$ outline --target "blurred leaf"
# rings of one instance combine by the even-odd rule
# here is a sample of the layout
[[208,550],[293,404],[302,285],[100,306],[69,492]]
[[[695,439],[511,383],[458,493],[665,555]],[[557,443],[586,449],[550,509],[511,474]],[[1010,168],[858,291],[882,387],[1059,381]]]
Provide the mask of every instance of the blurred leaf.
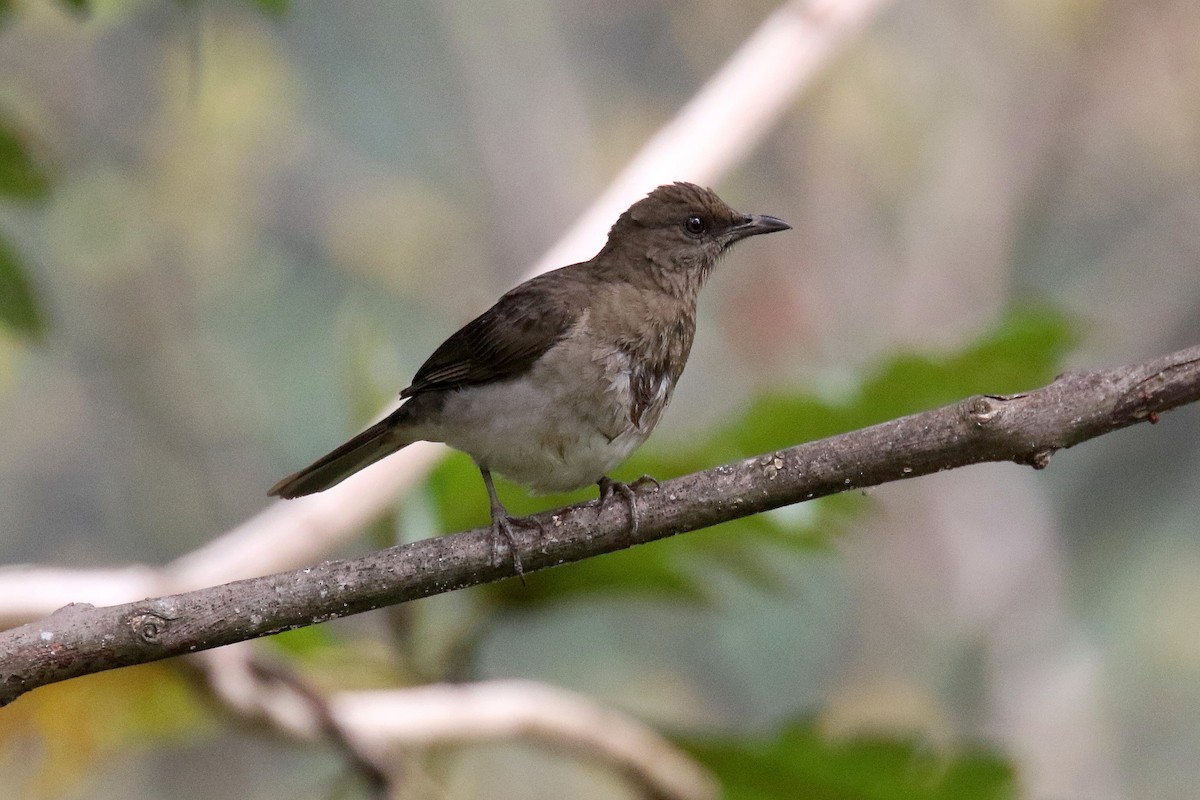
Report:
[[1004,394],[1036,388],[1054,378],[1064,357],[1078,341],[1067,316],[1051,309],[1022,308],[1012,311],[996,328],[959,353],[942,356],[901,356],[877,371],[864,385],[862,395],[881,398],[875,412],[879,421],[953,402],[973,394]]
[[328,625],[312,625],[263,638],[263,648],[273,648],[274,654],[266,658],[265,664],[279,668],[316,689],[340,690],[389,687],[411,682],[411,677],[398,668],[396,655],[387,642],[374,635],[362,636],[348,635],[344,628]]
[[77,12],[90,12],[90,0],[60,0],[64,5]]
[[49,188],[49,179],[31,157],[21,136],[9,127],[8,123],[0,122],[0,195],[21,199],[34,199],[44,196]]
[[700,740],[682,743],[698,760],[714,771],[723,786],[725,800],[957,800],[1005,800],[1018,796],[1013,766],[998,755],[978,748],[950,756],[942,756],[912,740],[877,738],[829,740],[810,724],[794,724],[773,740]]
[[275,15],[283,15],[290,9],[290,0],[251,0],[252,3],[258,7],[261,11]]
[[[469,457],[462,453],[454,452],[438,464],[427,479],[427,486],[443,531],[448,532],[465,530],[489,524],[488,508],[486,491],[479,471]],[[514,502],[510,508],[515,513],[519,513]]]
[[268,645],[276,648],[282,652],[302,658],[313,655],[330,647],[338,646],[339,641],[332,633],[329,625],[310,625],[283,632],[263,639]]
[[[515,580],[488,585],[485,591],[491,600],[502,606],[526,607],[566,600],[583,595],[592,595],[602,592],[613,592],[672,600],[704,601],[707,597],[699,583],[681,569],[677,559],[670,556],[668,542],[655,542],[636,548],[603,555],[577,564],[547,570],[528,577],[525,587]],[[576,568],[587,564],[586,577],[582,578]]]
[[[256,7],[263,12],[278,16],[287,12],[290,7],[290,0],[249,0],[250,4]],[[65,2],[82,7],[86,6],[89,0],[63,0]],[[179,0],[180,4],[185,5],[192,5],[196,0]]]
[[93,775],[96,769],[130,747],[161,745],[167,738],[180,738],[197,729],[205,719],[203,706],[191,685],[174,667],[161,663],[104,672],[44,687],[19,699],[0,714],[0,772],[6,775],[4,790],[22,798],[61,797]]
[[1044,309],[1016,309],[993,330],[960,352],[941,356],[900,353],[869,371],[856,394],[841,403],[833,403],[808,396],[768,395],[755,402],[740,425],[728,432],[738,452],[748,455],[805,441],[811,441],[948,404],[979,393],[1002,394],[1034,388],[1052,380],[1076,339],[1068,319],[1056,311]]
[[5,324],[17,332],[31,338],[39,337],[44,331],[44,320],[30,284],[14,250],[4,239],[0,237],[0,324]]

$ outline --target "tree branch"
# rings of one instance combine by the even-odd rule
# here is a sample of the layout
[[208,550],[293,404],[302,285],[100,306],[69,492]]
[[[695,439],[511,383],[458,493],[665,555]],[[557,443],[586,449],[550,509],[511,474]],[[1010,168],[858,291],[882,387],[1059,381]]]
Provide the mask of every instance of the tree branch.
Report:
[[330,701],[333,716],[346,728],[360,731],[360,738],[387,753],[402,745],[424,746],[523,739],[541,742],[582,758],[610,766],[640,791],[639,796],[655,800],[714,800],[721,794],[715,778],[681,749],[643,723],[574,692],[524,679],[508,679],[466,684],[435,684],[405,689],[337,693]]
[[385,800],[393,795],[395,770],[384,769],[385,760],[376,758],[361,741],[358,732],[346,729],[333,711],[329,697],[288,668],[271,660],[255,657],[253,645],[244,643],[197,654],[186,661],[197,668],[210,692],[229,711],[249,720],[266,723],[274,730],[302,740],[323,739],[340,752],[348,766],[363,783],[369,797]]
[[256,658],[251,649],[244,645],[216,649],[188,659],[202,670],[207,685],[224,706],[246,718],[267,723],[278,732],[306,742],[322,737],[333,742],[365,783],[380,796],[392,796],[398,773],[411,782],[416,770],[383,769],[415,747],[517,740],[535,741],[611,768],[640,790],[642,796],[664,800],[715,800],[720,792],[713,776],[681,749],[642,722],[568,690],[522,679],[437,684],[382,690],[340,691],[322,694],[286,670]]
[[[640,530],[631,537],[623,504],[600,508],[595,501],[537,515],[545,531],[517,529],[516,541],[528,573],[810,499],[977,463],[1011,461],[1043,469],[1055,451],[1144,420],[1157,421],[1157,414],[1200,399],[1200,346],[1149,361],[1106,371],[1066,373],[1044,388],[1013,396],[974,396],[959,403],[664,482],[658,491],[639,496]],[[38,686],[102,670],[162,659],[267,635],[385,606],[514,576],[511,558],[494,558],[490,529],[484,528],[381,550],[369,555],[109,608],[73,603],[40,620],[0,634],[0,705]]]

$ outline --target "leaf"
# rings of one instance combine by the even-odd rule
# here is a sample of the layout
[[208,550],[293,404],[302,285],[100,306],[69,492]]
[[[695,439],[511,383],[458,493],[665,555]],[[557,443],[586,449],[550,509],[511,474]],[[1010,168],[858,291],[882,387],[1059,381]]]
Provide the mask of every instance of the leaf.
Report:
[[281,652],[301,658],[309,656],[337,645],[337,639],[332,633],[330,627],[325,625],[309,625],[304,627],[288,630],[265,639],[268,645],[277,649]]
[[1000,394],[1034,388],[1051,380],[1076,338],[1066,316],[1049,309],[1016,309],[1003,319],[996,328],[959,352],[943,355],[900,353],[869,370],[857,391],[843,402],[830,402],[812,396],[775,394],[762,397],[753,404],[739,425],[727,433],[740,453],[751,454],[826,437],[951,403],[975,394]]
[[935,800],[1007,800],[1018,796],[1013,766],[1001,756],[980,748],[971,748],[952,755],[940,755],[917,740],[876,737],[832,740],[826,737],[811,723],[794,723],[772,739],[751,740],[735,738],[684,741],[683,746],[716,774],[723,786],[725,800]]
[[309,625],[264,638],[262,646],[276,651],[263,662],[269,668],[281,669],[281,675],[293,677],[316,689],[343,690],[354,688],[377,688],[412,683],[413,677],[403,669],[405,653],[400,656],[377,635],[358,636],[346,635],[346,631],[326,625]]
[[22,137],[6,123],[0,122],[0,195],[23,200],[37,199],[45,195],[49,189],[49,181],[46,175],[30,155]]
[[263,12],[278,16],[285,14],[290,9],[290,0],[251,0],[251,2],[259,8]]
[[0,323],[4,324],[28,338],[39,338],[44,332],[45,326],[42,313],[36,301],[32,286],[29,282],[14,250],[6,240],[0,237]]
[[67,7],[76,12],[85,13],[90,11],[90,0],[59,0]]
[[682,569],[678,559],[671,556],[668,551],[669,542],[655,542],[637,548],[606,554],[571,565],[547,570],[528,576],[525,587],[515,580],[489,584],[483,592],[498,606],[527,608],[567,601],[571,598],[601,594],[619,594],[678,601],[705,602],[707,597],[702,585]]

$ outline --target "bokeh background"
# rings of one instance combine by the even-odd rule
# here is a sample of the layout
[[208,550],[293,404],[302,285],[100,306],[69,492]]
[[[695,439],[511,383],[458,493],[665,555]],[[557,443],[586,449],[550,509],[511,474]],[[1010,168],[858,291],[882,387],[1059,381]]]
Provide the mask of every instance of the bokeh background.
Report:
[[[263,509],[271,483],[341,441],[400,389],[435,345],[513,285],[635,152],[776,7],[770,2],[521,1],[214,1],[0,2],[0,113],[46,179],[45,190],[0,202],[0,232],[31,284],[44,320],[37,335],[0,328],[0,562],[90,567],[168,561]],[[796,724],[832,739],[865,735],[912,743],[949,760],[980,746],[1016,777],[996,795],[1056,799],[1195,798],[1200,772],[1200,416],[1194,407],[1055,455],[1047,471],[994,464],[888,486],[859,497],[621,554],[632,578],[589,581],[586,564],[530,578],[530,589],[499,587],[334,624],[280,649],[317,684],[380,686],[443,678],[530,677],[581,691],[692,743],[767,739]],[[823,72],[745,161],[715,187],[735,208],[785,217],[796,230],[745,244],[720,266],[702,300],[699,340],[673,406],[640,461],[662,478],[738,452],[737,441],[783,448],[813,433],[779,409],[810,408],[851,423],[909,410],[888,397],[953,400],[966,370],[984,391],[1028,389],[1062,369],[1117,365],[1200,342],[1200,6],[1189,0],[894,0]],[[358,795],[335,748],[294,743],[225,712],[177,667],[163,666],[42,689],[0,713],[0,797],[305,798]],[[525,744],[462,747],[412,757],[407,797],[636,797],[621,778],[552,750]],[[486,520],[486,496],[460,458],[361,540],[357,549]],[[505,485],[516,509],[546,508]],[[471,629],[468,656],[448,631]],[[977,364],[1004,366],[1005,386]]]

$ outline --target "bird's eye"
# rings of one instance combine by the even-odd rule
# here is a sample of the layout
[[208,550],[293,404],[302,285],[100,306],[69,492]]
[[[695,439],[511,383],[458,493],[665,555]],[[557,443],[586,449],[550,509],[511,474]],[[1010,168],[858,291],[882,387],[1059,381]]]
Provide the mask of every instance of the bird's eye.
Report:
[[692,236],[701,236],[707,229],[707,225],[704,219],[697,215],[692,215],[687,218],[684,225],[686,232]]

